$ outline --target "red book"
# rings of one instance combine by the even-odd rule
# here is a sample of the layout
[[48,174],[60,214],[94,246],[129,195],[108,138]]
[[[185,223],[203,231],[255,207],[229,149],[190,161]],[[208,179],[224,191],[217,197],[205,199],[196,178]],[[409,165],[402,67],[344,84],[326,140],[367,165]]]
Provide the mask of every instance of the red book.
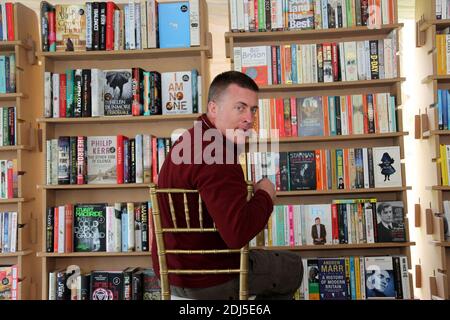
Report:
[[298,121],[297,114],[296,99],[295,97],[291,97],[290,99],[291,117],[291,133],[293,137],[297,137],[298,135]]
[[14,191],[13,184],[14,174],[13,169],[14,171],[13,161],[9,160],[7,162],[7,199],[10,199],[14,198]]
[[321,171],[322,171],[321,162],[321,150],[315,150],[316,168],[316,190],[323,190],[323,181]]
[[281,137],[285,137],[284,115],[284,110],[283,99],[281,98],[277,98],[276,101],[276,113],[277,123],[279,131],[279,136]]
[[353,134],[353,111],[352,96],[346,96],[345,99],[347,104],[347,108],[348,126],[348,134],[351,135]]
[[115,9],[118,9],[117,5],[113,2],[109,1],[106,4],[106,50],[114,50],[114,15]]
[[152,175],[153,177],[152,182],[156,184],[157,184],[158,176],[158,163],[157,158],[158,160],[157,152],[158,154],[157,145],[157,138],[152,136]]
[[48,37],[49,47],[49,51],[56,51],[56,14],[55,10],[50,10],[48,13],[48,26],[49,30]]
[[85,160],[86,154],[85,152],[86,148],[85,137],[83,136],[78,136],[77,141],[77,184],[84,184],[86,183],[85,179],[86,171],[86,158]]
[[6,10],[7,32],[7,39],[8,41],[12,41],[15,40],[14,20],[14,10],[13,3],[7,3],[5,4]]
[[369,110],[368,109],[367,99],[367,95],[364,94],[362,95],[363,99],[363,110],[364,124],[363,122],[364,128],[364,134],[368,134],[369,132],[368,115]]
[[70,236],[74,233],[73,232],[74,212],[72,204],[69,204],[65,205],[65,248],[64,253],[73,252],[73,236]]
[[332,204],[331,210],[332,208],[332,243],[335,244],[339,244],[339,230],[338,215],[338,211],[337,204]]
[[60,81],[59,90],[59,110],[60,118],[65,118],[66,116],[66,109],[67,111],[66,104],[66,88],[67,84],[66,79],[66,75],[65,73],[61,73],[59,76],[59,83]]
[[117,138],[117,184],[123,184],[124,182],[124,139],[126,139],[127,138],[122,135],[118,135]]
[[332,52],[332,65],[333,77],[333,81],[339,81],[340,77],[339,76],[339,56],[338,47],[337,43],[333,43],[331,44]]

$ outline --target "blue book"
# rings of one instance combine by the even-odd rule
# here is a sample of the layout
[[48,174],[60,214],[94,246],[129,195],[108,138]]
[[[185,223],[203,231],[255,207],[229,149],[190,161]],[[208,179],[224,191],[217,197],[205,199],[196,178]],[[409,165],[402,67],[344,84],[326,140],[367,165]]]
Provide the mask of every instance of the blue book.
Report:
[[319,272],[319,284],[320,300],[348,300],[347,287],[345,265],[345,258],[318,258]]
[[158,15],[160,48],[177,48],[190,47],[190,19],[189,4],[188,0],[183,2],[163,3],[158,3]]
[[295,44],[291,44],[291,57],[292,65],[291,63],[292,77],[292,81],[294,84],[298,83],[297,66],[297,45]]
[[0,56],[0,94],[3,93],[3,94],[6,93],[6,57],[4,56]]
[[446,89],[441,91],[442,96],[443,108],[443,128],[444,130],[448,130],[448,102]]

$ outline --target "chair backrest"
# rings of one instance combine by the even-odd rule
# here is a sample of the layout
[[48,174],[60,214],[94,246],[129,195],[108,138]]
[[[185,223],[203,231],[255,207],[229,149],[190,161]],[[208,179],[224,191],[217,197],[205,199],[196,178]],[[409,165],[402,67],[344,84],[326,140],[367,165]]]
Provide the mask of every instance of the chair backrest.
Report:
[[[164,233],[172,233],[176,235],[178,233],[219,233],[215,225],[207,228],[203,226],[203,220],[202,200],[197,190],[181,189],[162,189],[153,184],[150,186],[150,196],[152,204],[152,210],[154,234],[156,241],[159,262],[161,286],[161,295],[163,300],[170,300],[169,274],[239,274],[239,300],[248,300],[248,244],[240,249],[211,249],[201,250],[200,248],[195,250],[181,250],[174,248],[166,249],[166,245]],[[240,253],[240,269],[172,269],[167,264],[166,254],[228,254],[231,253]],[[173,195],[178,195],[183,197],[185,225],[185,227],[179,227],[177,221],[174,206]],[[173,227],[169,228],[162,227],[159,201],[167,201],[170,209],[170,216]],[[190,199],[194,193],[198,198],[198,215],[199,227],[191,227],[192,216],[188,204],[188,194]],[[252,197],[253,187],[249,182],[247,185],[247,201]],[[166,197],[160,196],[166,193]]]

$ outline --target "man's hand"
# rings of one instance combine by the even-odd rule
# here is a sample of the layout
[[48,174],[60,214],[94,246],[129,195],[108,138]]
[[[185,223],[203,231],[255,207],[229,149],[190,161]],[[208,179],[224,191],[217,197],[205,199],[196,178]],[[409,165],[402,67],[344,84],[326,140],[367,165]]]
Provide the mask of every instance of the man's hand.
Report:
[[260,180],[255,184],[254,189],[255,192],[261,189],[267,192],[273,200],[275,199],[276,195],[275,187],[273,183],[268,179],[266,178],[264,178]]

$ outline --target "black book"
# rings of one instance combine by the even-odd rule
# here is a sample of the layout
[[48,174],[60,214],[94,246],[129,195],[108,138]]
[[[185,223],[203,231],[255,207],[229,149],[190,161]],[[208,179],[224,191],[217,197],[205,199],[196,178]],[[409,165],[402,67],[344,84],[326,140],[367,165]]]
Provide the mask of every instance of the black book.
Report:
[[286,152],[280,152],[279,157],[280,178],[280,191],[288,191],[289,189],[289,172],[288,153]]
[[379,79],[379,59],[378,44],[378,40],[370,40],[369,42],[370,58],[370,62],[371,78],[372,80]]
[[46,252],[53,252],[54,250],[54,209],[53,207],[49,207],[48,209],[47,207],[46,222]]
[[58,137],[58,161],[57,165],[58,167],[58,184],[62,185],[63,184],[70,184],[70,139],[68,136]]
[[42,1],[40,7],[40,13],[41,35],[41,41],[42,51],[45,52],[49,51],[49,44],[48,37],[49,33],[48,12],[52,10],[53,10],[53,6],[47,2],[46,1]]
[[112,295],[109,289],[109,276],[108,272],[104,271],[93,271],[90,276],[90,300],[112,300]]
[[149,251],[149,216],[148,203],[144,202],[140,204],[141,212],[141,233],[142,247],[142,251]]
[[136,181],[136,151],[135,138],[131,138],[130,140],[129,138],[130,144],[130,183],[135,183]]
[[106,204],[78,204],[75,206],[74,219],[74,252],[106,252]]
[[341,120],[341,112],[340,99],[339,95],[334,97],[335,101],[335,105],[336,123],[336,135],[342,135]]
[[99,26],[100,40],[100,50],[106,50],[106,2],[100,2],[99,5],[99,14],[100,22]]
[[69,173],[70,179],[70,184],[77,184],[77,141],[78,137],[76,136],[70,136],[70,175]]
[[83,92],[82,87],[82,71],[81,69],[77,69],[75,70],[74,81],[74,91],[73,89],[74,95],[74,117],[81,117],[82,115],[82,96]]
[[67,275],[65,271],[58,271],[56,275],[56,300],[69,300],[70,298],[70,293],[69,289],[66,285]]
[[93,50],[100,50],[100,6],[99,2],[93,2],[92,5],[92,44]]
[[290,191],[301,190],[316,190],[316,166],[315,151],[299,151],[297,152],[289,152],[288,155],[289,160],[290,180]]
[[132,273],[132,300],[143,300],[143,274],[142,276],[143,271],[142,270],[138,270]]
[[142,275],[143,275],[142,279],[143,283],[143,300],[161,300],[161,290],[158,279],[153,269],[149,268],[150,269],[144,269]]
[[111,293],[112,300],[123,300],[124,282],[123,277],[123,273],[120,271],[109,271],[108,276],[108,287]]
[[79,299],[82,300],[89,300],[90,298],[90,281],[91,275],[89,274],[80,274],[80,294]]

